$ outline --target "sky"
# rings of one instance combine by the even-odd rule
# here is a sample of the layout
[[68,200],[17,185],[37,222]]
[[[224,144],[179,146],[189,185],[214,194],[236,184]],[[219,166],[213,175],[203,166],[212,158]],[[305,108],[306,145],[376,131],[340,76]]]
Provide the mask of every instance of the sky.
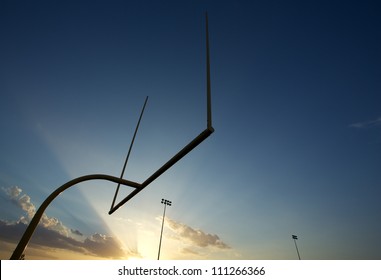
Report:
[[[160,259],[239,259],[290,260],[298,258],[292,234],[298,236],[297,245],[302,259],[320,260],[381,259],[381,93],[381,5],[376,1],[55,1],[5,1],[0,2],[0,259],[8,259],[37,209],[49,194],[68,181],[80,176],[99,173],[119,177],[145,98],[149,98],[123,178],[141,183],[202,131],[206,128],[205,10],[209,17],[213,134],[180,161],[113,214],[108,214],[116,187],[115,183],[99,180],[78,184],[63,192],[48,207],[25,252],[25,259],[156,259],[163,216],[162,197],[173,202],[166,210]],[[117,197],[118,202],[134,189],[123,186]]]

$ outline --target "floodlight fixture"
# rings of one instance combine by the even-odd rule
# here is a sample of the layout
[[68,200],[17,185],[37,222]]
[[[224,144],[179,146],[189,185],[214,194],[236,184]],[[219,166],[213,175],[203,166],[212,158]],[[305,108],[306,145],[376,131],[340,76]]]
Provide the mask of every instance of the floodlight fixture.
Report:
[[166,205],[171,206],[172,202],[168,200],[164,199],[163,200],[162,198],[161,203]]

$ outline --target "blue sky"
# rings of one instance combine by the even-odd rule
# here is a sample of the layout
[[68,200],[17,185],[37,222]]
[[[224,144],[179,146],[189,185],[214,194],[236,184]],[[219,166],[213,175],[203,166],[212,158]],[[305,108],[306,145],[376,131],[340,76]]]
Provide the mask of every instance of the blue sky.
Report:
[[[28,259],[156,258],[163,210],[162,197],[171,200],[173,205],[167,208],[161,255],[162,259],[296,259],[297,255],[291,234],[297,235],[301,259],[380,259],[381,211],[381,112],[380,108],[381,38],[380,5],[372,1],[37,1],[3,1],[0,5],[0,94],[0,188],[0,243],[2,260],[9,257],[35,210],[51,192],[64,183],[79,176],[96,173],[119,176],[145,97],[149,99],[124,178],[141,183],[205,128],[205,10],[209,13],[213,115],[214,134],[110,217],[108,213],[116,186],[112,183],[100,181],[87,182],[67,190],[52,203],[26,251]],[[123,187],[120,198],[131,190]]]

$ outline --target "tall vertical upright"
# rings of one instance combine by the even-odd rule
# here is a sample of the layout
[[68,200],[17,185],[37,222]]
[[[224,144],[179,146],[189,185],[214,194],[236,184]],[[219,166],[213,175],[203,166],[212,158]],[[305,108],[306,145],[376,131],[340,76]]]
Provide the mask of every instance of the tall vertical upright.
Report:
[[213,130],[212,129],[212,123],[211,104],[211,91],[210,72],[210,63],[209,44],[209,40],[208,21],[208,16],[207,11],[205,15],[206,17],[206,64],[207,84],[207,129]]

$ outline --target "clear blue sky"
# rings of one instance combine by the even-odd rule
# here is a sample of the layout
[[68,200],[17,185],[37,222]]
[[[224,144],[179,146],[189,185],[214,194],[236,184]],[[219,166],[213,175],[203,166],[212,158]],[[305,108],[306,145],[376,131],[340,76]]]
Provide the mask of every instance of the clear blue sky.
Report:
[[[2,260],[9,257],[35,210],[52,191],[69,180],[82,175],[100,173],[119,176],[144,99],[148,95],[149,99],[124,178],[138,182],[143,181],[205,128],[205,10],[209,13],[213,115],[214,134],[177,164],[110,217],[108,213],[116,185],[99,181],[82,184],[66,191],[50,205],[25,254],[28,259],[156,258],[163,210],[162,197],[174,202],[167,208],[161,256],[166,259],[296,259],[297,255],[291,235],[296,234],[302,259],[381,259],[381,253],[381,78],[381,7],[377,1],[2,1],[0,5],[0,156],[0,243]],[[124,187],[122,196],[129,192]]]

